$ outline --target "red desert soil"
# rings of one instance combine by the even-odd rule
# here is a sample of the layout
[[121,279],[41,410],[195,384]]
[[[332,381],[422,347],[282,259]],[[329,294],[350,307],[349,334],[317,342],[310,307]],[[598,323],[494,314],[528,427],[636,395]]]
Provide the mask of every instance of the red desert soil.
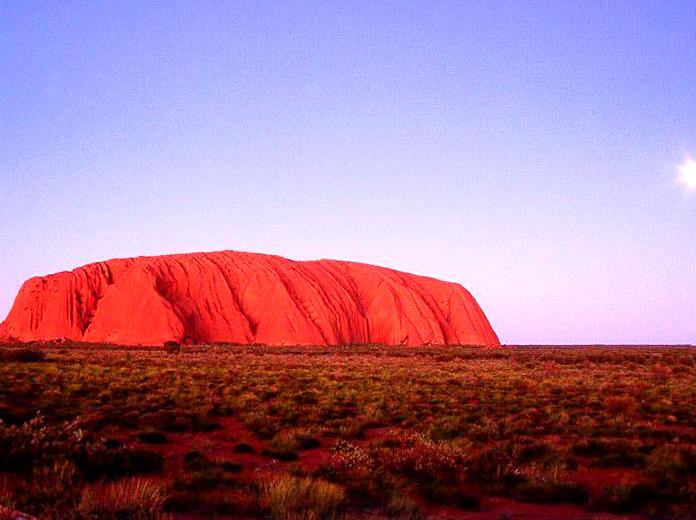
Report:
[[154,345],[169,341],[289,345],[335,345],[374,343],[393,345],[470,345],[499,346],[499,340],[475,299],[462,285],[365,264],[333,260],[295,261],[272,255],[224,251],[219,252],[116,259],[87,265],[68,272],[32,278],[24,283],[6,320],[0,326],[0,338],[24,341],[64,339],[97,343]]

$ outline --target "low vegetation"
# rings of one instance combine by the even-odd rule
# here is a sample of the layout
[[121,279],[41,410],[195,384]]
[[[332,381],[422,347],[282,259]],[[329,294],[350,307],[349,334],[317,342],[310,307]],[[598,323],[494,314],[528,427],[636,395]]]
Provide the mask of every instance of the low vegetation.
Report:
[[553,512],[554,518],[571,509],[589,515],[609,513],[649,518],[689,518],[696,507],[696,350],[685,348],[393,348],[372,346],[324,347],[167,346],[162,348],[113,347],[62,343],[0,347],[0,504],[46,519],[162,519],[186,513],[189,517],[315,519],[377,517],[421,519],[441,511],[495,511],[501,501]]

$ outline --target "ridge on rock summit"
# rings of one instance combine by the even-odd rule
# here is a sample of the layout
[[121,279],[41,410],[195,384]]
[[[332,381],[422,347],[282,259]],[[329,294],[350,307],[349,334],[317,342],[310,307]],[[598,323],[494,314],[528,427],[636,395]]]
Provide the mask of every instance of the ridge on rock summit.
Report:
[[23,284],[5,321],[0,324],[0,338],[22,341],[63,339],[99,343],[157,345],[169,340],[201,343],[210,342],[286,345],[339,345],[365,343],[396,345],[466,345],[499,346],[499,341],[482,310],[469,292],[458,284],[360,263],[333,260],[295,261],[272,255],[224,251],[117,259],[85,265],[72,271],[31,278]]

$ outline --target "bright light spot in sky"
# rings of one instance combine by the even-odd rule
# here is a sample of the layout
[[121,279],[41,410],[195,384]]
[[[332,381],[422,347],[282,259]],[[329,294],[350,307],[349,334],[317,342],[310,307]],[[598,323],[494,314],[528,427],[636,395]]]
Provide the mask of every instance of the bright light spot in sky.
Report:
[[679,168],[679,172],[680,174],[679,179],[688,189],[692,190],[696,190],[696,161],[690,157],[687,157],[685,161]]

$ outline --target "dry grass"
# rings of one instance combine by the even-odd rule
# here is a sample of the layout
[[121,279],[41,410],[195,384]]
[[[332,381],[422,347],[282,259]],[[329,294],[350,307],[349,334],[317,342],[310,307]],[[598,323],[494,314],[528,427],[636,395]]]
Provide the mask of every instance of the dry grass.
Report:
[[119,519],[146,520],[158,520],[166,518],[162,511],[165,496],[163,486],[153,480],[136,477],[109,483],[100,483],[87,486],[83,489],[82,496],[78,508],[79,515],[86,519],[114,520]]
[[284,475],[264,483],[261,496],[262,504],[269,509],[272,518],[279,520],[307,520],[332,519],[337,518],[346,500],[346,494],[342,487],[322,480],[315,480],[308,478],[301,478]]

